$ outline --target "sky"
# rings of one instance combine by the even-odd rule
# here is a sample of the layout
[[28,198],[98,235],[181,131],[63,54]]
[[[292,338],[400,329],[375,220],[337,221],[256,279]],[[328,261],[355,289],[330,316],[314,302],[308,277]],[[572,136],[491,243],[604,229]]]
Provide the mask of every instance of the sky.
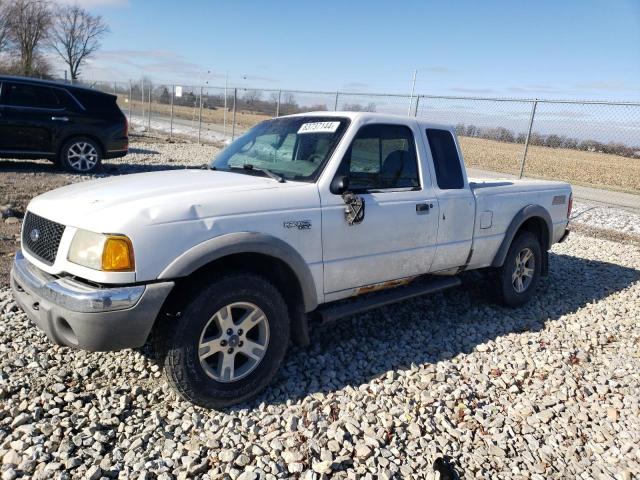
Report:
[[640,0],[432,1],[301,1],[199,0],[176,2],[165,0],[78,0],[90,12],[103,15],[111,30],[94,59],[84,68],[83,77],[94,80],[135,80],[144,75],[161,82],[223,86],[228,72],[229,85],[281,89],[410,93],[413,71],[417,70],[416,93],[438,95],[521,97],[526,98],[640,100]]

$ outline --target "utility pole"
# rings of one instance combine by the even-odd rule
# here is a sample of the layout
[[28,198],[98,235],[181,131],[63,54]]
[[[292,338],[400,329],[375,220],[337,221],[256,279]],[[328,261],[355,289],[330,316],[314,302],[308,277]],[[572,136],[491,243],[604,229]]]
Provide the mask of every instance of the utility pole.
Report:
[[410,116],[411,114],[412,105],[415,88],[416,79],[417,75],[417,69],[415,69],[413,75],[413,77],[411,91],[409,104],[408,111],[407,115]]

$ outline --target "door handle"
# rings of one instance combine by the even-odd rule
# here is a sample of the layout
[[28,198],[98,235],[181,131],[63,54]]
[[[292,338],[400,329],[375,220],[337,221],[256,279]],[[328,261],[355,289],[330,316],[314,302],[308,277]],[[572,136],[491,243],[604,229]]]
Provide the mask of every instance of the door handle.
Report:
[[420,215],[423,214],[427,214],[432,207],[433,209],[433,205],[432,203],[426,204],[428,203],[423,203],[419,204],[416,204],[416,213]]
[[69,120],[69,118],[65,116],[63,117],[52,116],[51,119],[53,121],[57,121],[68,122]]

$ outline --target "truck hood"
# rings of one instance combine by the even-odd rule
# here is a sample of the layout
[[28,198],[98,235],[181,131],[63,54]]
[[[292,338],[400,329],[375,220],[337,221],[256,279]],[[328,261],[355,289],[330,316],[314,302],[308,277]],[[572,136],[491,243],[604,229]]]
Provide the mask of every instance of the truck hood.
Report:
[[[146,224],[160,223],[201,218],[222,213],[238,198],[263,192],[276,191],[309,185],[308,183],[292,182],[280,183],[270,178],[239,173],[185,169],[117,176],[77,183],[53,190],[36,197],[29,203],[28,210],[64,225],[101,231],[117,230],[122,223],[133,218]],[[235,202],[235,212],[242,212],[242,202]]]

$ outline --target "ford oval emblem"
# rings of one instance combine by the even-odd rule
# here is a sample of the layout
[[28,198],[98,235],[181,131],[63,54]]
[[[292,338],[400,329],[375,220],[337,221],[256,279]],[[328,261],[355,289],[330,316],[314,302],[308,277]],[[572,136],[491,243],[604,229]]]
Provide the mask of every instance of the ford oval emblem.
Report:
[[36,242],[38,241],[40,237],[40,233],[38,229],[32,229],[29,235],[30,239],[34,242]]

